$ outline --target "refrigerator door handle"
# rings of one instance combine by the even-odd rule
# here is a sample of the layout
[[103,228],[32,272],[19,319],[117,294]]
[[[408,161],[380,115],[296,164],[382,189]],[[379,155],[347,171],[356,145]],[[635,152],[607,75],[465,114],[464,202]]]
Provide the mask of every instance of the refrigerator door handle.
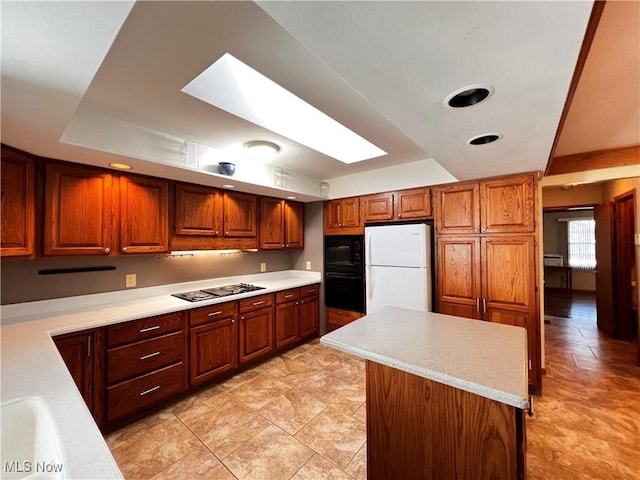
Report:
[[369,300],[372,298],[372,289],[373,279],[371,275],[371,267],[369,264],[367,267],[366,282],[367,296]]

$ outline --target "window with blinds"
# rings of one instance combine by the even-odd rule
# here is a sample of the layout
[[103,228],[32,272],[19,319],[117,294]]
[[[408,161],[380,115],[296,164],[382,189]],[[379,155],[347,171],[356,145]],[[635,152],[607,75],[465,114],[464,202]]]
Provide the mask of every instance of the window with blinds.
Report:
[[595,246],[595,219],[572,219],[567,221],[568,247],[568,264],[573,268],[584,270],[590,270],[594,269],[596,265]]

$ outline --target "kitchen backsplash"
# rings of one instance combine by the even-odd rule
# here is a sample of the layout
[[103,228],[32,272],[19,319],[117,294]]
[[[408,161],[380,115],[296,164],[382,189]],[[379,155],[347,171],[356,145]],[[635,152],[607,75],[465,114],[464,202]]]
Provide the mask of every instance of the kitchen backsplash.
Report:
[[[4,261],[1,267],[1,291],[0,304],[7,304],[121,290],[125,289],[125,278],[127,274],[136,274],[136,288],[247,274],[260,273],[260,263],[266,263],[267,272],[294,269],[292,253],[288,252],[275,251],[273,252],[247,252],[235,253],[213,252],[199,252],[192,256],[151,256],[71,258],[50,258],[27,261]],[[66,273],[42,274],[38,272],[65,269],[81,269],[94,267],[116,267],[110,270]]]

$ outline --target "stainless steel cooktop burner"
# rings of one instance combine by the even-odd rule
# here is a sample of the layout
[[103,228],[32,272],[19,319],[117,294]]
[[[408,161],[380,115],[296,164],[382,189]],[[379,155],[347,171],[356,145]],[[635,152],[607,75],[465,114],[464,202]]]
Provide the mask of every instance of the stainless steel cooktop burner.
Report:
[[178,293],[172,295],[174,296],[191,302],[195,302],[213,299],[226,296],[244,293],[263,289],[266,288],[246,283],[241,283],[239,284],[235,284],[194,291]]

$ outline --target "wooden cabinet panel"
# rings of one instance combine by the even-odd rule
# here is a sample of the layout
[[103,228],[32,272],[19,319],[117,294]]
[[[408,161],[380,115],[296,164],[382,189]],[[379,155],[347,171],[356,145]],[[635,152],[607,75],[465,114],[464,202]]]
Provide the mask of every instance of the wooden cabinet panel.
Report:
[[289,302],[276,305],[275,320],[275,344],[276,348],[283,347],[294,342],[300,338],[299,329],[299,302],[294,300]]
[[116,252],[117,206],[117,185],[114,178],[111,174],[96,170],[49,163],[46,168],[44,229],[44,255],[103,255]]
[[437,233],[442,234],[479,233],[480,229],[480,188],[478,183],[473,183],[469,184],[458,184],[434,188],[435,212],[435,227]]
[[300,287],[300,296],[303,297],[310,296],[319,295],[320,288],[320,284],[313,284],[315,285],[310,285],[302,287]]
[[274,302],[274,294],[265,294],[244,299],[239,301],[239,312],[242,313],[248,312],[254,310],[272,306]]
[[169,251],[169,212],[168,182],[161,180],[143,177],[123,176],[120,180],[120,202],[121,214],[120,218],[121,244],[122,253],[155,253]]
[[241,314],[239,324],[239,360],[241,364],[262,356],[272,350],[273,346],[273,309],[269,307]]
[[258,209],[257,196],[239,192],[224,192],[223,201],[223,211],[224,233],[224,237],[257,237],[257,207]]
[[481,318],[478,303],[481,295],[480,242],[479,237],[475,236],[463,237],[438,237],[437,242],[437,267],[438,309],[440,313],[462,316],[469,318]]
[[3,148],[1,162],[0,213],[1,223],[0,256],[4,257],[17,256],[35,256],[35,184],[34,163],[33,159],[21,154]]
[[190,329],[190,382],[192,386],[209,380],[224,372],[235,368],[238,364],[238,326],[235,315],[215,319],[214,320]]
[[360,204],[358,198],[347,198],[342,201],[342,219],[343,227],[348,228],[360,227]]
[[327,333],[350,323],[364,316],[363,313],[344,310],[331,307],[325,307],[325,321]]
[[260,249],[280,249],[285,248],[285,204],[284,200],[274,198],[260,197]]
[[363,225],[360,220],[360,200],[357,196],[349,198],[327,201],[324,208],[325,224],[325,235],[356,234],[364,233]]
[[397,192],[396,218],[400,220],[404,220],[426,218],[431,216],[431,202],[430,189],[426,188],[418,188],[416,189],[405,190]]
[[341,209],[342,201],[340,200],[333,200],[325,203],[324,213],[325,219],[325,230],[330,231],[334,231],[339,229],[342,225]]
[[175,184],[175,200],[174,233],[178,235],[190,235],[216,237],[222,234],[222,194],[216,189],[187,184]]
[[308,296],[301,299],[299,306],[299,334],[300,338],[305,338],[317,335],[319,330],[319,297],[317,296]]
[[195,326],[217,320],[223,318],[234,316],[237,312],[237,302],[225,302],[227,303],[218,304],[210,306],[191,310],[189,313],[190,322],[190,326]]
[[293,202],[285,201],[285,248],[304,248],[304,204],[297,202]]
[[178,313],[150,317],[139,320],[118,324],[107,327],[107,346],[110,347],[123,344],[136,342],[168,333],[185,329],[185,319],[183,311]]
[[368,195],[361,198],[363,213],[363,222],[388,221],[394,220],[394,193],[379,193],[381,194]]
[[299,299],[300,292],[298,288],[294,288],[292,289],[284,290],[275,293],[276,299],[276,304],[285,303],[293,301]]
[[93,332],[84,332],[53,339],[55,344],[87,406],[92,413],[94,408],[93,397],[93,373],[94,337]]
[[501,233],[534,232],[535,228],[535,182],[534,175],[521,176],[481,182],[480,187],[481,211],[481,233]]

